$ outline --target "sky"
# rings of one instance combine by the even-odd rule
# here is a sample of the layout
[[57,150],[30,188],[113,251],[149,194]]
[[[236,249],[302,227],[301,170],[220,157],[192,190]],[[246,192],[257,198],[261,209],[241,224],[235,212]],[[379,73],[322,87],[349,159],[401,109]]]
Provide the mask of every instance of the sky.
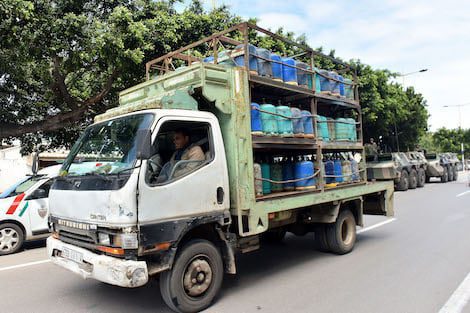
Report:
[[[364,0],[349,1],[325,0],[291,0],[287,1],[265,0],[240,0],[236,1],[218,0],[204,0],[206,7],[225,4],[230,7],[231,12],[245,18],[254,17],[259,19],[258,25],[264,28],[276,29],[281,26],[286,30],[306,35],[310,46],[314,48],[322,46],[327,50],[332,49],[336,50],[336,55],[347,60],[354,58],[378,68],[384,68],[404,74],[428,68],[427,72],[404,76],[404,86],[412,86],[426,98],[430,115],[428,123],[432,132],[441,127],[458,128],[460,120],[463,128],[470,128],[470,83],[467,78],[470,74],[470,1],[440,0],[384,0],[380,1]],[[468,104],[460,107],[460,117],[458,104]],[[403,83],[403,79],[399,77],[398,82]]]

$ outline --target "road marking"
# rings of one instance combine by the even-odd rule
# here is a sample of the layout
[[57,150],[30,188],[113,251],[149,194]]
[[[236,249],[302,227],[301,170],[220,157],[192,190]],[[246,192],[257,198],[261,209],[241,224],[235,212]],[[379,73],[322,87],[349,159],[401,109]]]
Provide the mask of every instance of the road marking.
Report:
[[392,222],[396,220],[396,218],[391,218],[384,221],[373,225],[359,230],[355,233],[359,234],[382,226]]
[[19,268],[26,267],[30,266],[37,265],[50,262],[50,260],[40,260],[42,261],[38,261],[21,264],[7,267],[0,268],[0,272],[3,271]]
[[456,196],[456,197],[460,197],[466,194],[470,193],[470,189],[469,191],[466,191],[461,193]]
[[439,313],[461,313],[464,308],[468,302],[470,298],[470,272],[463,281],[454,292],[445,304],[440,310]]

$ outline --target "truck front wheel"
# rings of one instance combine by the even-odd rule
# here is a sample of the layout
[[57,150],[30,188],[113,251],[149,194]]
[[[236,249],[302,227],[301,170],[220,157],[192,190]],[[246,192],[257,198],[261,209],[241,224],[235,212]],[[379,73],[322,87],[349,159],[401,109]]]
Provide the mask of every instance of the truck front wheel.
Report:
[[355,244],[356,238],[356,225],[355,218],[353,214],[350,210],[343,210],[339,214],[335,223],[330,224],[326,225],[326,235],[330,251],[337,254],[345,254],[351,252]]
[[186,244],[178,254],[174,263],[171,271],[163,272],[160,277],[160,291],[163,299],[168,306],[173,310],[177,312],[198,312],[206,308],[210,305],[217,294],[221,286],[223,277],[223,265],[221,253],[210,241],[197,239],[199,240],[193,240]]

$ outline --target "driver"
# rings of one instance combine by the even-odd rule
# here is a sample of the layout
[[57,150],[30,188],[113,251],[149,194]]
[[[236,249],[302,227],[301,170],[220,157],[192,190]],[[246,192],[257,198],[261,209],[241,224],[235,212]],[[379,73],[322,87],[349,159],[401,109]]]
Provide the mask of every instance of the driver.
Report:
[[[184,128],[180,128],[175,131],[173,137],[173,142],[176,149],[171,158],[163,167],[158,178],[158,182],[162,182],[166,181],[169,177],[173,168],[177,163],[179,161],[204,161],[205,157],[204,153],[202,149],[199,145],[190,145],[190,133],[188,129]],[[197,162],[189,162],[177,166],[177,167],[172,177],[173,178],[182,176],[191,171],[201,163]]]

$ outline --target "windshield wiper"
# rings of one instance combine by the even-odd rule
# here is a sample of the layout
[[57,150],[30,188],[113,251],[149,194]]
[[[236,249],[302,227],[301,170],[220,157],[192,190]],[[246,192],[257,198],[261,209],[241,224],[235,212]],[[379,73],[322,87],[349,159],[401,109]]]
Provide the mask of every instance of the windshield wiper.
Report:
[[102,178],[100,179],[107,181],[112,181],[112,179],[108,178],[106,175],[98,173],[90,172],[86,173],[82,176],[86,176],[90,177],[90,176]]
[[139,166],[129,167],[131,168],[126,168],[121,170],[116,173],[112,173],[115,174],[117,174],[117,178],[119,178],[120,174],[127,171],[137,169],[135,168],[140,168],[141,165],[137,165]]

